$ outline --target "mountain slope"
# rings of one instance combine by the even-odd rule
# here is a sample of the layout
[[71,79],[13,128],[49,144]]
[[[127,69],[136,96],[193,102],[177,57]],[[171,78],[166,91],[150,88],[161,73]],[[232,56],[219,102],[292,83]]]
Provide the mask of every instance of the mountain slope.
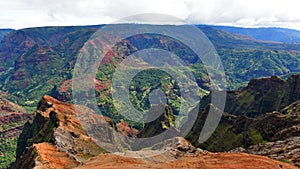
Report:
[[[54,86],[58,86],[66,80],[70,80],[78,51],[86,41],[100,26],[87,26],[83,27],[54,27],[32,28],[13,31],[2,40],[0,47],[0,85],[1,89],[10,93],[18,97],[19,104],[35,107],[41,97],[45,94],[50,94]],[[297,73],[300,69],[299,65],[300,50],[300,46],[295,44],[280,44],[264,42],[215,29],[206,26],[199,28],[205,33],[215,46],[221,58],[230,88],[236,89],[242,86],[251,79],[256,78],[274,75],[284,76],[291,73]],[[206,89],[210,86],[205,67],[199,62],[194,63],[194,54],[178,41],[167,38],[154,35],[138,35],[125,40],[117,49],[118,55],[124,56],[140,50],[152,47],[173,51],[179,55],[183,60],[193,64],[190,65],[191,69],[194,74],[199,86]],[[109,77],[112,70],[120,60],[112,59],[116,63],[99,71],[107,70],[106,76]],[[100,79],[104,77],[96,77]]]
[[249,82],[247,86],[237,91],[231,91],[227,92],[227,103],[225,107],[225,111],[231,114],[240,115],[246,115],[250,117],[254,117],[260,115],[264,113],[275,111],[279,111],[283,108],[287,106],[300,99],[300,75],[291,75],[287,80],[283,80],[275,76],[273,76],[270,78],[254,79]]
[[282,140],[271,142],[269,142],[262,144],[253,145],[247,148],[238,148],[231,151],[232,152],[242,152],[252,154],[267,156],[273,159],[274,159],[285,162],[290,163],[298,167],[300,167],[300,158],[299,151],[300,151],[299,147],[300,141],[300,137],[289,137],[289,138]]
[[0,29],[0,43],[1,41],[5,35],[6,35],[10,32],[14,30],[12,29]]
[[[102,148],[98,146],[91,138],[87,136],[80,123],[77,119],[77,114],[75,114],[75,108],[71,105],[64,103],[58,101],[48,96],[44,96],[40,102],[34,119],[32,123],[26,123],[24,129],[18,140],[17,155],[17,159],[22,155],[26,148],[38,143],[45,142],[51,143],[55,146],[62,151],[67,153],[78,161],[82,161],[92,156],[106,152]],[[85,107],[81,107],[85,111],[89,111],[89,109]]]
[[[299,116],[300,104],[300,92],[299,75],[293,75],[285,81],[276,77],[257,79],[252,80],[246,87],[238,91],[228,91],[226,107],[225,108],[226,113],[222,112],[213,105],[208,104],[207,100],[203,100],[202,105],[203,109],[200,111],[192,129],[185,138],[196,146],[211,151],[227,151],[239,147],[244,147],[235,151],[240,152],[244,152],[262,155],[266,155],[274,159],[289,161],[295,165],[300,166],[299,159],[298,137],[300,136],[300,120]],[[206,142],[202,143],[198,142],[200,132],[210,109],[214,109],[215,111],[223,114],[220,123],[216,130]]]
[[[44,168],[54,169],[55,168],[72,168],[76,167],[81,168],[124,168],[125,165],[130,168],[138,167],[157,168],[224,168],[260,168],[279,168],[294,169],[295,167],[288,164],[272,160],[266,157],[259,156],[240,153],[212,153],[193,147],[189,142],[182,138],[175,137],[161,142],[149,148],[151,150],[131,151],[126,151],[122,153],[108,154],[101,154],[106,152],[100,149],[83,131],[78,122],[74,117],[74,105],[67,104],[56,100],[46,95],[41,101],[39,105],[37,114],[32,124],[27,124],[23,132],[23,136],[20,137],[18,147],[19,153],[17,161],[9,168],[15,169]],[[23,147],[22,141],[29,142],[28,148]],[[85,111],[89,111],[88,108],[80,106]],[[26,139],[25,136],[31,136]],[[140,158],[145,156],[149,158]],[[76,111],[77,114],[82,112]]]
[[274,75],[280,76],[284,76],[295,73],[299,73],[300,67],[300,54],[299,50],[300,48],[300,44],[292,44],[269,42],[259,41],[250,37],[243,36],[236,34],[216,29],[212,27],[204,26],[200,26],[200,28],[212,42],[216,48],[224,67],[225,72],[227,77],[228,87],[231,89],[237,89],[245,85],[245,82],[247,82],[254,78],[268,77]]
[[72,64],[76,59],[76,54],[83,44],[93,32],[94,27],[47,27],[43,28],[33,28],[15,31],[4,38],[0,46],[0,69],[2,70],[0,78],[2,89],[18,97],[18,101],[23,105],[35,107],[40,98],[45,94],[51,91],[54,85],[57,85],[61,82],[71,77]]
[[[300,87],[299,79],[300,75],[291,75],[286,81],[274,76],[269,78],[255,79],[250,82],[247,86],[237,91],[228,91],[225,112],[223,112],[209,102],[209,96],[202,99],[201,104],[202,109],[200,109],[193,127],[186,137],[187,140],[197,147],[207,150],[215,152],[229,151],[238,147],[244,147],[246,148],[252,145],[269,142],[274,142],[286,139],[292,137],[299,137],[300,135],[299,129],[300,121],[299,115]],[[210,110],[214,110],[215,114],[222,114],[221,120],[216,130],[208,140],[203,143],[198,142],[201,131]],[[137,136],[142,138],[156,135],[160,133],[164,119],[172,119],[172,113],[166,113],[163,118],[159,118],[151,122],[151,125],[144,125],[146,126]],[[288,158],[296,160],[300,160],[296,153]],[[282,160],[284,158],[274,158]],[[294,144],[297,148],[297,143]],[[194,121],[191,119],[187,121]]]
[[298,30],[289,29],[283,28],[245,28],[226,26],[210,26],[216,29],[222,30],[247,36],[253,37],[254,39],[268,41],[274,41],[286,43],[300,43],[300,31]]
[[115,155],[100,155],[88,162],[82,166],[78,167],[78,169],[83,169],[87,168],[92,169],[99,169],[97,168],[106,169],[110,169],[112,168],[117,169],[121,169],[125,165],[130,168],[141,168],[158,169],[162,168],[167,169],[179,168],[192,169],[214,169],[218,168],[227,169],[237,168],[250,169],[256,168],[260,169],[264,169],[268,168],[273,169],[297,169],[297,167],[292,166],[288,164],[272,160],[266,157],[253,155],[242,153],[207,153],[191,156],[185,156],[181,158],[171,161],[165,161],[161,162],[156,160],[135,158],[124,157]]
[[14,102],[17,99],[7,93],[0,91],[0,168],[4,168],[8,166],[9,164],[15,160],[15,151],[17,144],[17,139],[21,133],[23,128],[23,126],[26,122],[26,121],[34,119],[33,118],[33,114],[31,113],[27,113],[25,109]]
[[199,143],[198,138],[206,118],[208,112],[210,108],[217,109],[221,113],[223,113],[212,105],[209,105],[205,110],[200,111],[194,126],[190,132],[186,137],[189,141],[198,147],[211,151],[217,152],[224,151],[228,151],[235,148],[240,147],[250,147],[248,146],[271,141],[285,140],[288,137],[296,136],[300,136],[295,127],[300,124],[300,118],[296,115],[288,115],[277,112],[268,113],[255,118],[249,118],[245,116],[235,116],[225,113],[224,113],[217,129],[207,141],[203,143]]
[[[0,50],[0,88],[18,97],[18,105],[35,107],[43,95],[49,94],[65,101],[72,101],[72,80],[82,80],[80,79],[72,79],[73,67],[77,58],[78,52],[89,37],[96,31],[99,26],[83,27],[52,27],[23,29],[11,32],[1,41]],[[224,66],[229,88],[237,89],[243,86],[251,79],[274,75],[284,76],[300,72],[300,45],[261,41],[251,38],[208,27],[200,28],[208,37],[216,47]],[[199,87],[208,90],[211,84],[205,68],[200,61],[197,61],[194,53],[178,40],[158,35],[145,34],[131,37],[122,41],[108,54],[93,79],[96,91],[98,106],[105,115],[110,117],[114,125],[124,119],[115,109],[111,95],[111,78],[115,69],[122,60],[136,51],[153,47],[174,52],[188,65],[188,69],[194,74]],[[237,115],[245,114],[254,118],[270,111],[284,111],[280,108],[287,106],[299,98],[299,80],[295,76],[285,81],[274,77],[269,80],[253,80],[248,87],[238,91],[228,92],[229,103],[226,108],[226,112]],[[145,110],[149,107],[148,95],[150,91],[160,88],[171,98],[169,103],[174,115],[178,115],[178,111],[181,99],[177,84],[170,76],[158,71],[144,71],[137,75],[130,87],[130,96],[132,101],[138,109]],[[241,118],[228,116],[224,121],[230,125]],[[130,125],[140,129],[144,127],[140,124],[131,123]],[[246,134],[250,135],[254,133],[241,131],[233,134]],[[33,128],[27,123],[25,132]],[[245,144],[238,141],[233,147]],[[252,123],[253,119],[245,119],[246,122]],[[216,79],[221,74],[216,71]],[[94,92],[90,90],[82,91],[87,93]],[[280,122],[284,121],[281,117],[277,117]],[[254,126],[246,125],[247,130]],[[203,91],[200,96],[205,95],[207,91]],[[259,137],[258,142],[266,140]],[[251,144],[257,143],[256,137]],[[35,143],[28,141],[30,146]],[[48,125],[55,125],[50,121]],[[43,119],[52,119],[48,116]],[[228,129],[228,124],[223,128]],[[177,67],[174,71],[180,71]],[[28,132],[29,136],[34,134]]]
[[[300,100],[300,74],[296,74],[288,77],[286,81],[276,76],[266,77],[268,78],[253,79],[244,87],[237,90],[228,90],[226,96],[225,112],[235,115],[244,115],[250,117],[256,117],[269,112],[275,111],[284,112],[282,109],[299,100]],[[201,107],[204,108],[211,102],[210,95],[206,95],[201,101]]]
[[[271,142],[264,143],[262,144],[252,145],[246,148],[238,148],[231,151],[234,152],[244,152],[254,154],[267,156],[273,159],[274,159],[287,162],[297,166],[300,167],[300,158],[299,153],[300,149],[299,147],[300,143],[300,139],[299,135],[300,131],[300,123],[296,123],[296,124],[289,127],[287,127],[279,132],[276,133],[272,139]],[[285,117],[289,117],[291,115],[295,118],[299,117],[300,113],[300,100],[298,100],[280,111],[288,116]]]

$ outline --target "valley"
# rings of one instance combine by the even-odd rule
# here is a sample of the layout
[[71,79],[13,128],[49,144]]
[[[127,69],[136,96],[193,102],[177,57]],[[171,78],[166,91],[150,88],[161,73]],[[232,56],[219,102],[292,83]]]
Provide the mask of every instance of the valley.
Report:
[[[46,168],[83,168],[88,167],[117,168],[125,164],[134,167],[139,166],[156,168],[167,167],[181,167],[190,162],[192,167],[216,168],[220,167],[231,168],[253,168],[250,163],[261,163],[262,168],[300,168],[299,146],[300,128],[300,52],[299,35],[297,31],[268,28],[275,39],[264,38],[259,31],[264,32],[265,28],[252,30],[204,25],[195,25],[204,33],[214,46],[222,62],[225,72],[225,77],[217,70],[213,70],[213,77],[208,76],[207,70],[213,68],[205,66],[192,50],[180,41],[167,36],[156,34],[142,34],[123,39],[107,52],[94,76],[86,69],[84,76],[75,79],[73,72],[81,50],[90,50],[82,47],[102,25],[90,26],[43,27],[14,30],[0,30],[0,168],[31,168],[35,167]],[[201,99],[193,127],[184,138],[168,138],[173,143],[159,142],[154,147],[146,147],[147,150],[137,150],[131,145],[138,144],[130,138],[148,138],[170,130],[177,132],[189,112],[180,115],[181,103],[187,102],[181,94],[179,83],[169,74],[146,65],[144,60],[140,59],[136,61],[134,66],[148,69],[140,72],[131,80],[128,93],[131,104],[139,111],[147,111],[151,106],[148,95],[159,88],[166,96],[166,105],[163,113],[151,122],[143,124],[126,119],[123,115],[130,112],[118,112],[118,105],[114,104],[112,81],[115,71],[132,53],[149,48],[155,48],[169,51],[177,55],[187,66],[173,68],[170,72],[180,72],[188,69],[195,78],[199,93],[196,93]],[[198,143],[200,133],[210,109],[222,115],[217,129],[205,143]],[[226,78],[226,102],[224,111],[211,103],[211,92],[218,89],[218,81],[213,82],[210,78],[219,79]],[[91,93],[95,95],[96,107],[88,101],[76,106],[75,94],[89,96]],[[82,89],[74,93],[72,84],[76,81],[82,82]],[[160,153],[144,161],[136,156],[152,155],[152,153]],[[103,144],[98,143],[96,137],[101,137]],[[93,81],[86,87],[85,79]],[[94,40],[93,45],[105,43]],[[120,153],[108,153],[108,149]],[[285,40],[283,34],[291,38]],[[115,132],[122,134],[121,139]],[[188,89],[193,84],[186,84]],[[97,113],[97,108],[102,114]],[[184,74],[179,78],[185,78]]]

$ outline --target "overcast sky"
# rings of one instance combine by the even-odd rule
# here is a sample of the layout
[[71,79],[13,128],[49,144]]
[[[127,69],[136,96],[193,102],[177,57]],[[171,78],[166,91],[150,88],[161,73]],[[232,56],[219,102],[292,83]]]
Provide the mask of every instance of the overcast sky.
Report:
[[297,0],[7,0],[0,0],[0,28],[13,28],[17,29],[29,27],[44,26],[75,25],[92,25],[97,24],[110,23],[127,16],[143,13],[158,13],[171,15],[180,18],[188,23],[197,24],[207,24],[228,25],[248,27],[264,27],[271,26],[293,28],[300,30],[300,6]]

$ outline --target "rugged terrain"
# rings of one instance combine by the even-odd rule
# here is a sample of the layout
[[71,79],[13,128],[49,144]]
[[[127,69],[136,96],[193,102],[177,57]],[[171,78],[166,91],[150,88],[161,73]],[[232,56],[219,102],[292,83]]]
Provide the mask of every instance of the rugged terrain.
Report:
[[300,99],[300,75],[291,75],[286,80],[273,76],[270,78],[254,79],[249,82],[247,86],[237,91],[229,91],[227,94],[227,103],[225,108],[225,112],[236,115],[245,115],[249,117],[255,117],[262,114],[274,111],[280,111],[287,106]]
[[[251,169],[255,168],[262,169],[296,169],[297,167],[292,166],[288,164],[272,160],[266,157],[247,154],[241,153],[197,153],[199,154],[185,156],[181,158],[174,160],[168,161],[166,160],[162,161],[158,161],[154,159],[144,159],[124,157],[115,155],[100,155],[87,162],[87,163],[77,169],[91,168],[92,169],[100,168],[107,169],[116,169],[123,168],[125,164],[127,168],[143,168],[158,169],[163,168],[170,169],[174,168],[191,169],[197,168],[200,169],[209,169],[222,168],[227,169],[236,168]],[[161,157],[160,157],[160,159],[166,159]]]
[[[220,125],[212,137],[205,143],[199,144],[197,140],[207,113],[208,109],[215,106],[210,104],[209,91],[217,84],[212,84],[206,70],[211,68],[205,67],[202,63],[188,47],[180,41],[166,36],[151,34],[136,35],[123,40],[115,46],[107,54],[96,73],[95,77],[85,74],[85,78],[93,81],[94,86],[84,86],[81,93],[85,95],[95,92],[98,107],[105,116],[95,116],[95,124],[100,121],[104,124],[109,123],[110,128],[105,126],[93,134],[100,137],[109,142],[115,139],[114,135],[101,135],[103,130],[115,129],[123,135],[134,137],[145,137],[154,135],[174,126],[174,120],[179,118],[178,113],[182,99],[177,82],[169,75],[161,71],[153,70],[141,71],[132,81],[129,88],[130,100],[137,110],[146,110],[150,108],[148,96],[151,91],[160,89],[166,94],[168,107],[164,115],[155,121],[144,125],[125,119],[117,110],[113,103],[111,85],[112,75],[124,58],[137,51],[150,48],[161,49],[176,53],[186,64],[188,69],[194,74],[200,91],[201,105],[195,126],[186,138],[197,147],[213,151],[228,151],[241,146],[248,152],[267,155],[273,158],[297,164],[296,150],[288,155],[274,157],[274,152],[248,151],[249,146],[269,142],[280,149],[284,148],[280,141],[284,141],[298,137],[300,86],[299,82],[300,62],[300,46],[298,42],[298,32],[289,30],[269,29],[275,39],[266,39],[259,34],[266,29],[242,30],[204,25],[198,26],[212,42],[217,51],[224,66],[228,88],[233,90],[227,92],[227,102]],[[65,134],[69,132],[66,126],[78,127],[72,108],[67,104],[72,102],[72,82],[84,80],[72,78],[74,66],[80,50],[84,44],[101,26],[56,27],[31,28],[18,30],[0,30],[0,91],[0,99],[1,147],[0,151],[1,169],[14,160],[17,138],[22,131],[17,152],[17,158],[24,152],[29,153],[33,151],[40,151],[46,141],[49,152],[61,151],[69,155],[65,160],[75,159],[74,165],[87,157],[96,156],[99,152],[91,152],[74,147],[74,138],[76,143],[84,145],[86,140],[76,137],[80,135],[88,137],[84,130],[93,131],[98,126],[86,125],[72,134]],[[52,112],[51,106],[45,109],[41,107],[43,100],[47,102],[53,102],[59,107]],[[131,148],[121,140],[115,140],[120,147],[114,147],[119,150]],[[60,141],[65,135],[69,141],[62,149]],[[72,122],[66,121],[62,124],[57,124],[58,120],[63,121],[60,116],[72,119]],[[93,112],[86,107],[82,107],[82,115]],[[44,96],[46,94],[68,103],[63,103]],[[39,103],[34,122],[32,112]],[[221,73],[213,70],[215,74],[214,78],[220,78]],[[88,142],[89,145],[96,145],[95,141]],[[115,146],[106,143],[107,148]],[[93,42],[104,46],[103,42]],[[26,152],[24,147],[32,147]],[[58,157],[66,155],[59,152]],[[90,106],[90,102],[82,104]],[[81,155],[73,155],[82,151]],[[147,68],[143,66],[143,59],[140,67]],[[70,152],[73,148],[77,152]],[[172,71],[181,71],[177,68]],[[255,78],[268,77],[261,79]]]
[[[268,168],[272,169],[281,168],[292,169],[297,167],[277,161],[272,160],[266,157],[259,156],[240,153],[212,153],[196,148],[183,138],[178,137],[167,140],[152,146],[149,150],[133,151],[126,151],[122,153],[116,153],[112,154],[108,153],[100,147],[83,131],[81,126],[75,118],[76,113],[82,113],[74,109],[74,105],[64,103],[56,100],[48,96],[44,96],[40,102],[38,108],[35,118],[31,124],[27,124],[19,140],[18,149],[18,160],[9,168],[27,169],[36,167],[37,168],[121,168],[125,166],[132,168],[223,168]],[[89,108],[81,106],[82,110],[89,111]],[[103,124],[110,121],[103,117]],[[23,147],[26,141],[28,143],[27,148]]]
[[299,159],[299,139],[300,127],[299,108],[300,86],[299,75],[294,75],[289,77],[286,81],[276,77],[257,79],[251,80],[247,86],[237,91],[228,91],[225,112],[219,112],[223,114],[219,126],[210,138],[205,142],[199,145],[197,136],[200,134],[201,128],[206,118],[208,110],[211,108],[218,110],[214,105],[209,105],[203,108],[202,113],[200,112],[195,123],[196,124],[186,138],[195,145],[210,151],[227,151],[239,147],[243,147],[240,152],[244,152],[261,155],[265,155],[277,160],[285,161],[295,165],[300,166]]
[[8,165],[15,160],[15,151],[17,144],[17,139],[21,133],[23,128],[23,126],[29,119],[29,121],[33,119],[33,113],[27,113],[25,109],[17,104],[11,101],[12,100],[16,101],[15,100],[15,98],[7,93],[0,91],[0,146],[0,168],[3,168]]
[[[286,81],[274,76],[269,78],[255,79],[249,82],[247,86],[239,90],[227,92],[227,102],[225,108],[225,113],[210,103],[210,94],[201,101],[201,108],[192,129],[185,138],[195,146],[209,151],[218,152],[229,151],[238,147],[248,148],[259,144],[259,147],[267,146],[261,149],[262,152],[257,152],[251,149],[245,152],[256,154],[267,155],[272,158],[289,162],[299,166],[299,161],[298,151],[299,144],[297,141],[300,131],[299,105],[300,87],[299,75],[292,75]],[[215,114],[222,114],[222,117],[216,130],[209,139],[202,143],[198,143],[200,133],[205,122],[209,111],[212,109]],[[146,137],[155,136],[165,130],[162,122],[168,121],[169,127],[175,122],[170,121],[175,115],[170,111],[164,118],[160,118],[145,125],[144,129],[136,136],[141,137]],[[275,151],[269,147],[274,144],[275,146]],[[284,150],[282,155],[277,151]],[[288,142],[288,147],[285,143]],[[193,121],[191,119],[187,121]]]
[[[277,77],[258,79],[249,82],[248,86],[237,91],[228,91],[228,95],[232,100],[236,98],[236,105],[241,104],[243,109],[244,103],[243,101],[253,97],[259,98],[258,103],[271,98],[271,103],[282,103],[285,107],[277,105],[273,107],[269,107],[270,112],[263,111],[249,118],[247,112],[239,114],[221,112],[218,108],[211,104],[206,105],[199,113],[193,128],[185,138],[196,146],[209,151],[228,151],[241,146],[245,148],[233,150],[234,151],[263,155],[281,161],[299,166],[298,146],[299,128],[300,121],[299,114],[299,75],[293,75],[285,81]],[[174,126],[174,122],[176,118],[170,108],[166,107],[164,114],[154,121],[145,125],[143,129],[139,131],[131,127],[124,121],[114,125],[110,119],[106,117],[97,115],[89,108],[82,106],[77,107],[73,105],[61,102],[45,95],[39,103],[36,117],[32,124],[27,123],[18,141],[17,156],[20,159],[13,165],[20,166],[29,162],[22,158],[21,154],[32,154],[32,152],[43,151],[42,147],[48,147],[46,151],[55,152],[58,150],[64,152],[68,158],[62,160],[68,161],[73,158],[75,161],[70,162],[70,166],[81,163],[94,156],[93,160],[87,162],[86,165],[94,165],[100,163],[98,159],[104,157],[113,160],[119,157],[114,155],[102,155],[96,157],[98,153],[102,153],[107,152],[100,147],[109,148],[114,147],[114,151],[121,151],[132,148],[123,140],[119,140],[108,132],[115,129],[123,135],[133,137],[149,137],[160,133]],[[210,107],[223,114],[221,121],[217,129],[209,139],[205,143],[199,144],[198,137],[205,120],[207,113]],[[101,140],[108,141],[100,146],[90,138],[88,145],[93,145],[103,151],[95,153],[90,153],[88,148],[81,154],[82,149],[78,149],[77,144],[82,145],[81,140],[77,138],[88,137],[85,131],[88,131],[93,137],[102,138]],[[148,162],[131,159],[127,157],[133,154],[142,156],[150,152],[128,152],[124,158],[134,164],[136,163],[147,166]],[[259,109],[253,100],[248,108]],[[166,164],[157,164],[158,168],[165,165],[172,165],[172,160]],[[230,161],[232,157],[221,153],[220,158],[224,155]],[[193,166],[205,165],[198,161]],[[75,110],[80,110],[82,116],[78,116]],[[110,124],[105,126],[99,128],[99,124]],[[194,155],[192,159],[198,159],[198,155]],[[210,153],[209,157],[213,158],[216,156]],[[276,93],[285,93],[277,97]],[[76,127],[76,132],[69,130]],[[57,165],[64,163],[58,160]],[[62,154],[57,154],[58,157],[65,156]],[[75,118],[81,118],[80,122]],[[88,123],[82,123],[84,119]],[[43,155],[46,161],[48,157]],[[256,156],[251,156],[251,158],[256,158]],[[152,163],[152,158],[148,163]],[[40,164],[48,163],[44,161]],[[119,146],[113,146],[114,143]],[[206,103],[205,99],[202,104]]]
[[[299,146],[300,144],[300,139],[299,135],[300,131],[300,123],[299,123],[278,132],[274,137],[271,142],[256,144],[258,145],[252,145],[246,148],[237,148],[231,151],[234,152],[244,152],[254,154],[267,156],[277,160],[288,162],[300,167],[300,158],[299,154],[300,150]],[[297,101],[282,110],[282,113],[286,114],[291,115],[295,118],[299,117],[300,113],[300,101]],[[278,141],[273,141],[276,140]]]
[[[19,158],[25,150],[26,148],[38,143],[47,142],[51,143],[55,145],[62,151],[70,153],[76,160],[80,161],[106,151],[101,148],[88,136],[87,136],[80,123],[77,119],[77,114],[75,114],[75,108],[71,105],[61,102],[49,96],[44,96],[40,103],[39,103],[35,117],[32,123],[26,123],[22,133],[18,140],[17,154],[17,158]],[[86,107],[84,107],[85,112],[90,110]],[[77,111],[78,115],[81,112]]]
[[267,156],[273,159],[293,164],[298,167],[300,167],[300,147],[299,149],[300,141],[300,137],[289,137],[289,138],[273,142],[269,142],[261,144],[249,146],[249,147],[245,149],[243,148],[238,148],[231,151],[232,152],[242,152],[252,154]]
[[[49,27],[24,29],[12,31],[5,35],[2,40],[0,46],[0,58],[1,82],[0,88],[18,97],[19,104],[34,107],[44,94],[63,94],[67,86],[65,81],[70,81],[72,77],[72,71],[77,58],[77,54],[83,45],[97,30],[100,26],[86,26],[84,27]],[[212,28],[208,26],[199,27],[214,44],[222,61],[227,78],[229,87],[235,89],[239,88],[252,79],[272,75],[284,76],[291,73],[296,73],[300,71],[299,62],[299,44],[278,44],[270,42],[262,42],[252,38],[239,36],[239,35]],[[120,60],[115,60],[116,53],[120,57],[129,55],[136,51],[153,47],[174,52],[185,62],[189,63],[191,70],[194,74],[199,86],[207,90],[210,85],[209,79],[201,62],[195,62],[194,53],[178,41],[173,39],[155,35],[138,35],[125,40],[108,55],[110,64],[99,70],[103,72],[97,74],[97,79],[102,80],[109,79],[109,75]],[[106,89],[107,83],[101,84]]]

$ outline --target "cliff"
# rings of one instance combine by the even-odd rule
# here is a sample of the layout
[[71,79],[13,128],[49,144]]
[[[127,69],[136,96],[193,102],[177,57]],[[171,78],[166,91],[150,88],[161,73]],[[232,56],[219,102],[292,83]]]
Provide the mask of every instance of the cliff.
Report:
[[[81,118],[81,115],[95,123],[108,124],[113,127],[109,118],[93,114],[92,110],[84,106],[74,105],[61,102],[49,96],[44,96],[40,102],[36,112],[35,117],[32,123],[27,123],[18,141],[17,155],[18,159],[10,168],[14,169],[47,168],[60,168],[64,169],[73,168],[124,168],[124,166],[131,168],[205,168],[273,168],[271,169],[281,168],[292,169],[297,168],[288,164],[272,160],[270,158],[242,153],[212,153],[196,148],[184,138],[177,137],[168,139],[154,145],[144,150],[134,151],[128,151],[116,153],[107,153],[103,148],[99,147],[91,137],[89,137],[83,128],[86,124],[80,123],[77,117]],[[138,131],[134,130],[126,122],[121,122],[114,128],[124,135],[128,136],[135,137]],[[161,124],[162,128],[166,126],[172,127],[172,114],[167,107],[166,113],[161,116],[163,120]],[[104,131],[109,128],[101,128],[97,135],[102,132],[104,139],[117,139],[113,136],[108,137]],[[90,124],[92,130],[95,124]],[[117,140],[116,144],[123,144]]]
[[298,100],[300,100],[300,75],[292,75],[286,80],[281,79],[275,76],[273,76],[270,78],[255,79],[251,80],[247,86],[239,90],[233,91],[227,91],[227,103],[225,107],[225,111],[231,114],[240,115],[245,115],[251,117],[256,117],[262,114],[274,111],[279,111],[285,107]]
[[[66,159],[73,161],[69,164],[78,164],[83,161],[93,156],[95,156],[101,153],[107,152],[95,143],[91,137],[87,136],[79,121],[77,120],[77,116],[76,111],[73,105],[64,103],[57,100],[49,96],[44,96],[39,103],[34,119],[32,123],[26,123],[24,127],[23,131],[19,138],[18,142],[17,151],[17,162],[11,166],[14,168],[18,168],[28,163],[26,156],[30,155],[33,159],[42,154],[46,151],[60,151],[59,157],[62,153],[69,158]],[[82,107],[87,111],[90,110],[86,107]],[[68,167],[68,164],[64,164]],[[30,161],[36,165],[35,163]]]

